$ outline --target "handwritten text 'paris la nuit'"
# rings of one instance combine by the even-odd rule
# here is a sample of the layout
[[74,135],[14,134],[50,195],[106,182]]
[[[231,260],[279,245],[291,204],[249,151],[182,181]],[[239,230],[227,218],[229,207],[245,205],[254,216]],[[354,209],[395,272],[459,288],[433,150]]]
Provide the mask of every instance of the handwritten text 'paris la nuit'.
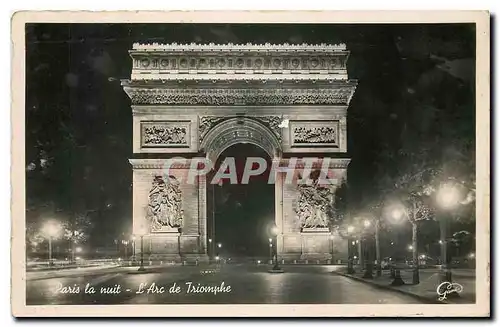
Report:
[[231,293],[231,286],[222,282],[218,285],[204,285],[199,283],[195,283],[188,281],[183,284],[179,285],[175,282],[170,285],[161,285],[154,282],[150,283],[141,282],[135,290],[121,288],[123,287],[119,284],[111,286],[93,286],[88,282],[83,288],[78,285],[68,286],[64,286],[61,284],[57,285],[55,292],[67,294],[70,293],[77,294],[81,293],[90,294],[106,294],[113,295],[120,294],[124,292],[133,292],[136,294],[177,294],[184,293],[188,294],[207,293],[215,294],[222,293]]

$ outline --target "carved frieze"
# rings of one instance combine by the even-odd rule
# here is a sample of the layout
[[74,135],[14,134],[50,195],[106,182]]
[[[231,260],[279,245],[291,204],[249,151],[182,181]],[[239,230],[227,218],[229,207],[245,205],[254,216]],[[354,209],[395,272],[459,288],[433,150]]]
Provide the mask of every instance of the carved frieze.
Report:
[[291,136],[291,145],[299,147],[302,146],[322,146],[339,147],[339,121],[292,121],[290,130]]
[[199,72],[216,71],[229,74],[239,71],[251,71],[255,72],[268,71],[275,73],[294,71],[299,71],[303,73],[319,71],[345,71],[348,53],[345,44],[334,45],[328,44],[309,45],[305,44],[300,45],[284,44],[277,45],[267,44],[256,45],[250,44],[244,45],[222,44],[134,44],[133,49],[130,53],[133,59],[133,69],[137,71],[165,71],[177,72],[183,70],[193,72]]
[[326,88],[304,89],[198,89],[194,88],[186,89],[143,89],[131,88],[127,90],[133,104],[137,105],[144,104],[158,104],[173,105],[177,104],[190,105],[267,105],[310,104],[328,104],[347,105],[354,88],[347,87],[345,88]]
[[294,127],[293,134],[294,132],[294,143],[299,144],[316,144],[314,143],[323,144],[335,144],[337,137],[336,132],[336,128],[329,126],[324,126],[320,127]]
[[[225,120],[236,117],[234,116],[201,116],[199,123],[199,141],[202,142],[205,136],[211,128],[215,126],[219,123]],[[260,122],[271,130],[278,140],[281,141],[281,130],[280,125],[282,121],[282,116],[247,116],[247,118],[256,120]]]
[[303,54],[292,56],[267,55],[255,56],[249,55],[244,58],[237,56],[215,54],[211,55],[194,55],[190,56],[185,54],[164,56],[156,54],[139,54],[133,55],[133,68],[142,71],[163,71],[194,70],[199,72],[208,71],[225,71],[230,72],[242,70],[247,71],[261,71],[265,70],[278,71],[322,71],[345,70],[346,60],[347,53],[338,53],[330,55]]
[[141,129],[142,147],[189,147],[189,122],[165,121],[159,121],[157,122],[141,122]]
[[182,201],[182,194],[179,186],[179,182],[172,176],[155,176],[148,197],[148,205],[146,217],[150,227],[150,232],[157,232],[166,231],[182,227],[183,216]]

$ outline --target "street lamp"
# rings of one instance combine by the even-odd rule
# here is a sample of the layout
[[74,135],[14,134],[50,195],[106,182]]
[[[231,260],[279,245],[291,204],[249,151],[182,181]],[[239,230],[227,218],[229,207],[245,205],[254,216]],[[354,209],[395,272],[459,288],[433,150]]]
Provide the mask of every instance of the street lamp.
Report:
[[331,263],[333,266],[334,262],[334,242],[333,244],[334,239],[334,235],[332,234],[333,232],[329,235],[330,244],[331,248],[330,251],[331,249]]
[[[372,256],[372,251],[367,247],[368,241],[368,236],[373,222],[369,219],[364,219],[363,222],[365,237],[364,248],[366,252],[362,255],[363,248],[361,248],[360,255],[360,261],[363,259],[365,262],[365,272],[363,278],[369,279],[373,279],[373,261],[371,260]],[[378,230],[376,227],[375,233],[376,257],[379,257],[379,249],[377,249],[378,241]]]
[[136,257],[136,239],[135,235],[133,235],[131,236],[132,246],[133,254],[132,259],[132,263],[133,261],[132,265],[135,265]]
[[353,259],[352,253],[352,246],[355,246],[356,242],[352,240],[353,235],[354,235],[356,230],[354,226],[350,225],[347,228],[348,246],[347,251],[348,249],[348,262],[347,273],[349,274],[353,274],[355,273],[354,268],[354,264],[353,260],[357,258],[355,255]]
[[[446,217],[441,217],[440,222],[440,230],[441,258],[442,262],[441,269],[441,281],[451,283],[452,279],[451,266],[451,256],[448,255],[448,241],[447,236],[449,225],[449,219]],[[456,186],[450,183],[442,184],[437,193],[437,201],[441,208],[448,212],[451,215],[450,211],[459,203],[460,193]]]
[[212,241],[213,242],[212,238],[209,238],[208,241],[209,242],[208,249],[209,261],[211,262],[213,258],[214,254],[215,250],[214,252]]
[[52,256],[52,239],[58,237],[62,229],[62,227],[60,223],[56,221],[52,220],[49,220],[44,226],[42,230],[43,235],[48,239],[49,245],[49,265],[53,265]]
[[269,259],[271,265],[273,262],[273,249],[272,240],[269,244]]
[[127,240],[122,240],[122,244],[124,245],[125,252],[124,250],[125,254],[124,252],[125,256],[125,260],[127,260],[128,256],[127,257],[128,247],[129,241]]
[[141,226],[139,230],[140,242],[140,255],[141,253],[140,260],[140,266],[138,269],[138,271],[144,271],[146,270],[144,266],[144,241],[143,243],[144,236],[146,232],[145,226]]
[[[391,285],[396,286],[404,285],[405,283],[401,277],[401,273],[400,268],[398,265],[398,258],[400,261],[400,249],[398,248],[399,238],[399,232],[394,240],[397,242],[391,241],[390,244],[394,246],[393,249],[394,262],[392,259],[391,262],[391,278],[393,278]],[[405,209],[402,205],[398,204],[391,208],[389,214],[389,221],[396,225],[400,225],[405,215]]]
[[403,218],[404,212],[401,208],[394,208],[391,213],[391,216],[394,220],[395,221],[399,222]]
[[274,265],[272,269],[268,272],[274,273],[279,272],[283,272],[283,271],[279,266],[277,254],[277,237],[279,230],[275,223],[272,224],[270,228],[270,233],[272,236],[272,242],[271,244],[273,252]]

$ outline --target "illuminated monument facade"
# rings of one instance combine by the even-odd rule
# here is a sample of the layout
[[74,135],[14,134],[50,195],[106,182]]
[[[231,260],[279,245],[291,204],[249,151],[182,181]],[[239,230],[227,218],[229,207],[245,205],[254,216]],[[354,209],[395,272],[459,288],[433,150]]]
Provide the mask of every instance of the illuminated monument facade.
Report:
[[[133,116],[133,146],[134,158],[130,160],[133,171],[133,233],[144,236],[144,257],[153,261],[208,261],[207,203],[208,181],[203,175],[190,182],[186,177],[197,166],[190,163],[197,158],[209,158],[213,163],[226,148],[239,143],[251,143],[265,150],[275,164],[289,169],[277,169],[275,173],[275,223],[278,228],[277,242],[278,258],[287,262],[324,262],[331,259],[345,259],[346,243],[330,225],[335,189],[345,180],[348,163],[347,152],[347,109],[356,87],[356,81],[348,79],[346,66],[349,53],[344,45],[234,44],[134,44],[130,54],[133,64],[130,80],[123,80],[122,85],[131,100]],[[313,172],[319,167],[327,168],[332,185],[287,183],[286,174],[294,174],[292,181],[302,177],[312,157],[330,159],[313,159]],[[166,170],[168,159],[175,157],[189,158],[172,165]]]

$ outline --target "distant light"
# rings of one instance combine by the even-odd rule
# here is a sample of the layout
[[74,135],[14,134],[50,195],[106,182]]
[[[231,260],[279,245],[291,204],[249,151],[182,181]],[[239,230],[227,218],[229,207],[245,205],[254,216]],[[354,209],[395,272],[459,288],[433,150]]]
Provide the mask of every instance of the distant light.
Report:
[[219,260],[219,256],[216,256],[215,259],[218,260]]
[[348,233],[353,233],[355,231],[355,227],[351,225],[350,224],[347,228]]
[[408,248],[409,250],[413,250],[413,246],[411,245],[409,245]]
[[354,241],[352,241],[352,245],[355,245],[357,243]]
[[272,238],[269,238],[269,242],[271,243],[272,242]]
[[425,259],[426,258],[425,254],[423,254],[419,257],[422,259]]
[[439,240],[439,244],[443,244],[443,241],[441,240]]
[[123,259],[119,258],[118,257],[118,261],[121,261]]
[[438,191],[437,198],[438,202],[443,208],[448,209],[453,207],[459,202],[459,198],[460,196],[459,191],[455,186],[450,183],[449,183],[442,185]]
[[371,224],[370,220],[367,219],[363,221],[365,222],[363,223],[365,228],[367,228],[371,226]]
[[272,235],[276,236],[276,234],[277,236],[279,231],[277,226],[273,226],[271,229],[271,231]]
[[262,262],[259,260],[256,262],[259,264]]
[[471,253],[467,256],[469,256],[469,258],[475,258],[475,253]]
[[389,257],[389,261],[392,261],[392,259],[393,258]]
[[391,242],[390,245],[394,245],[394,242]]
[[59,236],[60,231],[61,233],[62,228],[61,224],[59,222],[52,220],[50,221],[48,221],[44,226],[42,231],[46,236],[54,238]]
[[77,260],[78,260],[82,259],[79,257],[74,258]]
[[212,239],[210,237],[209,240],[210,244],[212,241]]
[[219,242],[217,246],[219,247],[217,248],[219,248],[223,247],[222,246],[221,242],[220,244]]
[[356,244],[360,243],[359,242],[359,240],[356,240]]
[[80,247],[76,247],[78,248],[75,248],[76,253],[78,253],[82,252],[82,248]]
[[394,208],[391,213],[392,219],[393,217],[395,221],[400,221],[403,216],[404,211],[400,208]]
[[269,245],[269,246],[271,249],[273,245],[272,244],[271,242]]
[[355,259],[357,259],[357,256],[352,257]]

